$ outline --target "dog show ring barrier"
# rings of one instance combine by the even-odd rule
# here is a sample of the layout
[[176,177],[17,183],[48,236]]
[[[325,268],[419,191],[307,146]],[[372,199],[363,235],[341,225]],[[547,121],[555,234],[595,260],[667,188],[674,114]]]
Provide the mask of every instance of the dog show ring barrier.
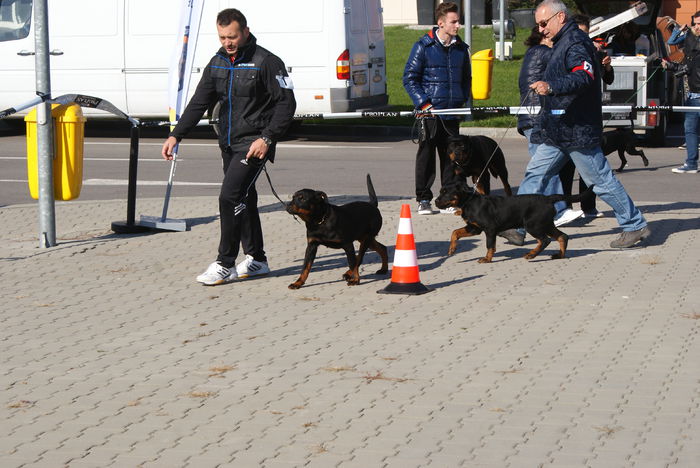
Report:
[[[20,105],[0,111],[0,119],[4,118],[45,101],[58,104],[68,105],[74,103],[80,106],[106,111],[118,117],[126,119],[131,125],[127,205],[127,220],[113,222],[111,228],[115,233],[126,234],[145,232],[152,229],[158,230],[158,223],[146,223],[142,225],[135,223],[135,211],[140,127],[176,126],[177,122],[163,121],[141,121],[126,114],[104,99],[80,94],[67,94],[55,98],[40,96]],[[536,114],[540,112],[540,106],[485,106],[481,107],[460,108],[420,111],[364,111],[333,113],[318,113],[296,114],[293,120],[321,119],[325,120],[371,118],[417,118],[434,116],[485,115],[507,115]],[[602,112],[632,115],[638,112],[700,112],[700,108],[691,106],[649,106],[620,105],[616,106],[602,106]],[[217,120],[203,119],[197,125],[202,126],[219,124]],[[168,183],[172,183],[172,174]]]

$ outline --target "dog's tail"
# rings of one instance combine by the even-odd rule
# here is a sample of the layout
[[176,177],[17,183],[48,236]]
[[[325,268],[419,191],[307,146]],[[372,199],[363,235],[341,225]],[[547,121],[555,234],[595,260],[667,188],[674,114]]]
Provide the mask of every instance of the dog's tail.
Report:
[[378,199],[373,186],[370,175],[368,172],[367,177],[367,186],[370,200],[370,204],[371,204],[376,207],[378,206]]
[[564,195],[560,194],[552,195],[548,196],[549,201],[553,203],[564,201],[568,203],[576,203],[581,201],[587,199],[593,195],[593,185],[590,185],[584,192],[577,195]]

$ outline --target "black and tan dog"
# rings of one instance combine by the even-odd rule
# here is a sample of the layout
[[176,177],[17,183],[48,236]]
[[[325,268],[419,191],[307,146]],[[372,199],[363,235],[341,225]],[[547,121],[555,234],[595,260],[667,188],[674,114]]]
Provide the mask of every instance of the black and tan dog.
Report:
[[495,141],[488,137],[479,135],[475,136],[460,136],[449,137],[447,151],[457,175],[466,177],[470,176],[478,192],[483,195],[488,195],[490,191],[490,179],[489,172],[493,177],[501,179],[506,195],[511,196],[512,191],[508,181],[508,173],[503,152]]
[[[338,206],[330,204],[327,195],[323,192],[310,189],[296,191],[286,209],[288,213],[299,216],[306,223],[307,235],[307,244],[302,271],[298,279],[287,287],[298,290],[306,281],[317,253],[318,246],[322,245],[331,248],[345,250],[349,270],[341,276],[350,285],[359,285],[359,268],[368,247],[377,252],[381,256],[382,266],[376,274],[386,274],[388,270],[388,261],[387,248],[376,240],[382,225],[382,217],[378,207],[378,200],[368,173],[367,182],[370,202],[357,201]],[[356,257],[353,241],[359,241],[359,249]]]
[[619,157],[621,161],[621,165],[615,172],[622,172],[627,163],[625,153],[632,155],[636,155],[641,157],[645,167],[648,166],[649,162],[643,151],[636,148],[635,143],[636,139],[635,134],[631,128],[618,128],[618,129],[607,131],[602,134],[601,147],[604,154],[607,155],[617,151]]
[[497,233],[514,228],[523,228],[537,240],[537,246],[525,255],[524,259],[534,259],[550,242],[550,238],[558,240],[559,246],[559,253],[552,255],[553,259],[565,258],[568,236],[556,228],[553,221],[556,211],[553,203],[560,201],[578,202],[592,193],[592,187],[582,194],[574,196],[554,195],[549,196],[532,194],[507,197],[478,195],[463,182],[455,182],[442,188],[434,203],[440,208],[455,207],[466,223],[465,227],[454,230],[451,237],[448,255],[452,255],[456,251],[457,242],[460,238],[477,235],[484,231],[486,237],[487,255],[479,260],[479,264],[491,262],[494,254]]

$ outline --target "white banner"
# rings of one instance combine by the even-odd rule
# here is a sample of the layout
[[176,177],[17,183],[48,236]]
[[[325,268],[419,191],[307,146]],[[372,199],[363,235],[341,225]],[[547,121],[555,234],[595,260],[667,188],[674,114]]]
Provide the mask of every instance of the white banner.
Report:
[[171,122],[177,121],[181,115],[187,103],[187,98],[197,41],[204,0],[180,0],[180,19],[176,41],[170,63],[169,74],[168,103]]

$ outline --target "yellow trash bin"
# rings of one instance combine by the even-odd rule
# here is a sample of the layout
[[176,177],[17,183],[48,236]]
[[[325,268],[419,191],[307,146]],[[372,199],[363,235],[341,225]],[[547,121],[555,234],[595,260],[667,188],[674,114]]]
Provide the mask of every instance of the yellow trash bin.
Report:
[[492,49],[486,49],[474,53],[471,58],[472,64],[472,95],[474,100],[484,100],[489,98],[491,89],[492,79],[493,62],[494,58]]
[[[65,105],[52,104],[52,117],[54,121],[54,141],[55,155],[53,167],[54,177],[54,195],[56,200],[69,200],[79,197],[82,186],[84,132],[85,118],[82,113],[81,107],[75,104]],[[38,151],[36,107],[25,117],[27,144],[27,166],[28,182],[31,198],[39,199],[38,172]]]

